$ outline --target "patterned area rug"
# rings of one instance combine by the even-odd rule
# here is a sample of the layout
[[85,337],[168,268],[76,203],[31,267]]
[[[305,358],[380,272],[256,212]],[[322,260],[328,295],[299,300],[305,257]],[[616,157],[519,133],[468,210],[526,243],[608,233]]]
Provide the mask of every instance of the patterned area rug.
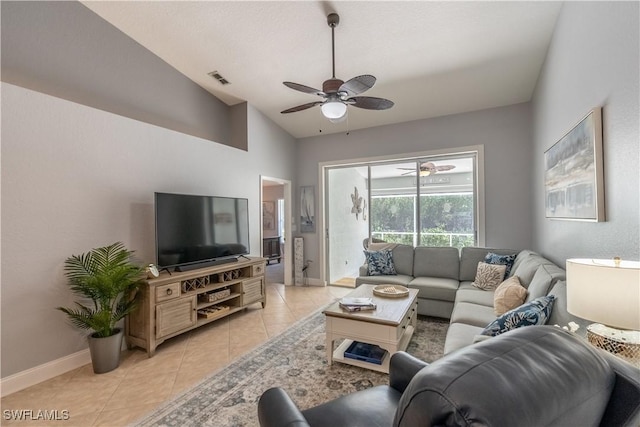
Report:
[[[248,354],[219,371],[138,422],[137,426],[257,426],[257,402],[262,393],[270,387],[279,386],[286,390],[300,409],[306,409],[348,393],[386,383],[389,375],[335,362],[331,367],[327,365],[325,349],[324,316],[320,310],[301,321]],[[444,343],[448,322],[444,320],[419,316],[416,330],[406,351],[425,361],[433,361],[443,356]]]

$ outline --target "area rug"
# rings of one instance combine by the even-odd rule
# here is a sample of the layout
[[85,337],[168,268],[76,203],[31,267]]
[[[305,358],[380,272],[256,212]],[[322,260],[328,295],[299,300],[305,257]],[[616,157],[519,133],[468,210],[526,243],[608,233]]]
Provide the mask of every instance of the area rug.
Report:
[[[135,425],[140,426],[258,426],[257,402],[262,393],[269,388],[279,386],[286,390],[301,410],[312,407],[345,394],[377,385],[388,383],[388,375],[340,363],[328,366],[325,351],[324,316],[321,310],[295,324],[290,328],[204,380],[200,383],[159,408]],[[416,330],[406,351],[425,361],[433,361],[443,356],[444,343],[448,322],[444,320],[419,316]]]

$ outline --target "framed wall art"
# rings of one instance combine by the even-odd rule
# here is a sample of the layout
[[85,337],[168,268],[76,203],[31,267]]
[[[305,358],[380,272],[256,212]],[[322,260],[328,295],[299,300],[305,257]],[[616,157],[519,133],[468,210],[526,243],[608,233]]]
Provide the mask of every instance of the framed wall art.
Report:
[[275,230],[275,217],[276,216],[275,209],[275,202],[271,201],[263,201],[263,229],[268,230]]
[[315,201],[314,186],[302,186],[300,190],[300,205],[301,209],[300,224],[300,231],[303,233],[315,233]]
[[603,170],[602,109],[598,107],[593,109],[576,125],[549,149],[544,153],[545,165],[545,213],[547,218],[564,220],[587,221],[597,222],[605,220]]

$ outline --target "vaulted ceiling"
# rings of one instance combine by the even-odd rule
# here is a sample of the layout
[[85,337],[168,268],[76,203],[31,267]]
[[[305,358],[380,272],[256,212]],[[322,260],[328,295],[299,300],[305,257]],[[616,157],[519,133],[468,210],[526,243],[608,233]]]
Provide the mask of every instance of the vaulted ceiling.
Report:
[[[83,1],[85,5],[182,73],[229,105],[247,101],[296,138],[346,131],[513,104],[530,100],[547,51],[561,6],[560,2],[515,1],[511,2],[403,1],[332,1]],[[331,11],[340,14],[340,23],[335,30],[336,77],[345,81],[357,75],[372,74],[377,78],[377,84],[362,95],[386,98],[395,102],[394,107],[381,112],[349,107],[347,120],[334,124],[323,117],[318,107],[291,114],[280,114],[283,109],[322,99],[316,96],[295,91],[284,86],[282,81],[290,81],[321,89],[323,81],[331,77],[331,31],[325,18]],[[216,70],[231,83],[224,86],[207,74]]]

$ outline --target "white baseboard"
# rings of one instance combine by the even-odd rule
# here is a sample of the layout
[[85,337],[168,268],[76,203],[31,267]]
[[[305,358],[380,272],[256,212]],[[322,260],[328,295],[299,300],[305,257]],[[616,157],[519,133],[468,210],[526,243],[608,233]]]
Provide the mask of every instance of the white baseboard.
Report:
[[0,395],[3,397],[52,378],[92,362],[88,348],[64,357],[9,376],[0,380]]
[[315,278],[308,278],[307,280],[307,284],[311,286],[326,286],[325,282]]

